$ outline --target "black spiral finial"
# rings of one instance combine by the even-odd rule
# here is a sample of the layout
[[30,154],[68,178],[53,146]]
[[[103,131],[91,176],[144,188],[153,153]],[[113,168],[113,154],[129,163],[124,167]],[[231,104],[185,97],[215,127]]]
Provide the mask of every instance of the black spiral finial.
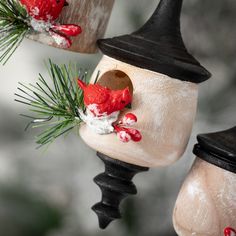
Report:
[[139,166],[130,164],[117,160],[111,158],[101,153],[97,153],[98,157],[104,162],[105,166],[105,172],[99,175],[94,178],[94,182],[99,186],[102,192],[102,199],[99,203],[95,204],[92,208],[98,216],[99,221],[99,225],[101,229],[105,229],[109,225],[111,221],[121,218],[121,214],[119,208],[119,206],[122,200],[129,195],[134,195],[138,193],[136,187],[132,181],[132,179],[137,173],[141,172],[148,171],[149,168]]

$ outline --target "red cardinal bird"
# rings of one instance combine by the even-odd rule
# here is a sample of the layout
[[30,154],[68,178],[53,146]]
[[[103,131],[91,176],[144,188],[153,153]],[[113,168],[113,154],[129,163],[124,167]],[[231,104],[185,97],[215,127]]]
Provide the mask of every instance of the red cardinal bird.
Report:
[[84,93],[84,103],[89,111],[93,113],[94,115],[98,117],[103,116],[107,116],[114,112],[120,111],[120,110],[124,109],[127,105],[131,103],[132,99],[130,92],[128,87],[123,90],[112,90],[106,87],[104,87],[98,84],[90,84],[88,85],[83,82],[84,81],[78,80],[78,84],[83,91]]
[[20,0],[21,4],[25,6],[30,16],[37,20],[48,21],[55,21],[59,16],[64,6],[68,5],[67,4],[66,0]]
[[225,227],[224,234],[226,236],[236,236],[236,230],[232,229],[234,228],[227,227],[226,229]]
[[69,37],[75,36],[79,35],[82,31],[80,26],[73,24],[67,24],[61,25],[55,24],[55,20],[59,17],[64,6],[66,6],[69,4],[64,0],[20,0],[21,4],[24,5],[28,13],[32,18],[30,24],[35,31],[42,32],[46,31],[53,37],[56,43],[60,46],[64,48],[70,47],[72,43]]
[[128,113],[124,116],[122,120],[116,123],[120,111],[126,106],[131,103],[132,97],[129,91],[128,87],[123,90],[112,90],[106,87],[104,87],[98,84],[90,84],[88,85],[81,80],[78,80],[79,87],[83,90],[84,94],[84,103],[89,113],[87,111],[87,115],[80,111],[80,115],[84,121],[94,131],[99,134],[108,134],[114,132],[116,133],[118,138],[123,142],[129,142],[131,139],[135,142],[140,142],[142,138],[141,133],[137,130],[133,128],[128,128],[124,126],[131,126],[137,122],[137,117],[132,113]]

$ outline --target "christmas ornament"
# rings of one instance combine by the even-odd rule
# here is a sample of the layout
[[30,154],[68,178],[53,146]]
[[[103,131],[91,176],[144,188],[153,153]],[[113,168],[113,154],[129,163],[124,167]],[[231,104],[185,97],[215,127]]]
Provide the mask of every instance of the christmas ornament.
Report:
[[[67,48],[71,47],[72,43],[69,37],[73,37],[79,35],[82,31],[80,26],[73,24],[58,25],[55,22],[61,13],[64,6],[68,6],[68,3],[64,0],[52,0],[48,1],[42,0],[20,0],[21,4],[27,9],[28,15],[32,18],[28,19],[28,24],[34,31],[39,32],[48,32],[52,37],[58,45],[59,47],[63,48]],[[27,21],[27,19],[24,20]]]
[[[133,136],[138,140],[140,136],[135,130],[117,129],[118,137],[126,144],[121,146],[120,141],[114,138],[114,134],[100,136],[91,130],[87,124],[80,125],[80,136],[90,147],[98,151],[98,156],[105,162],[105,172],[94,179],[102,191],[102,200],[92,208],[98,216],[101,229],[106,227],[113,220],[120,217],[119,204],[126,195],[136,193],[133,186],[130,182],[133,176],[138,172],[147,171],[149,167],[166,166],[171,164],[178,160],[183,153],[188,142],[196,112],[198,92],[198,84],[208,79],[210,75],[186,49],[181,36],[180,27],[180,16],[182,4],[182,0],[162,0],[152,16],[145,25],[135,32],[131,34],[108,39],[99,40],[98,44],[101,50],[105,55],[97,67],[91,80],[92,84],[96,80],[98,84],[117,90],[124,89],[128,86],[133,95],[130,113],[134,113],[138,118],[138,122],[134,128],[142,133],[142,142],[128,142]],[[125,114],[125,109],[120,115]]]
[[58,46],[64,48],[70,47],[72,43],[70,37],[76,36],[81,33],[81,27],[77,25],[72,24],[68,24],[60,25],[55,22],[59,16],[64,6],[69,4],[64,0],[52,0],[48,1],[42,0],[19,0],[21,1],[13,0],[5,0],[0,3],[0,31],[1,37],[0,44],[0,48],[3,52],[0,58],[0,61],[6,63],[9,58],[19,45],[25,36],[32,31],[44,33],[48,33],[55,41]]
[[[65,0],[68,2],[68,6],[64,7],[57,21],[61,24],[68,24],[72,23],[81,26],[82,32],[79,36],[71,38],[72,42],[72,46],[65,49],[70,51],[84,53],[97,53],[97,40],[103,37],[105,33],[112,10],[114,2],[114,0],[96,0],[92,1],[84,0]],[[27,36],[29,38],[47,45],[58,47],[57,45],[51,37],[40,32],[36,33],[35,32]]]
[[[94,132],[101,135],[116,133],[120,144],[132,141],[136,143],[141,141],[142,137],[141,133],[137,130],[130,127],[137,123],[138,119],[133,113],[128,113],[120,119],[119,114],[128,104],[132,102],[132,97],[128,88],[121,90],[113,90],[102,86],[98,84],[88,84],[87,72],[80,72],[77,74],[77,68],[69,67],[64,66],[60,67],[50,61],[49,66],[50,75],[54,86],[49,85],[41,74],[36,85],[25,85],[19,82],[17,97],[16,101],[29,106],[37,117],[25,115],[22,116],[32,119],[25,129],[28,129],[32,124],[33,128],[46,127],[44,131],[37,136],[37,143],[40,147],[44,145],[50,144],[57,138],[80,126],[84,121],[89,128]],[[147,168],[131,165],[114,160],[110,160],[104,155],[98,154],[107,166],[106,173],[100,175],[95,178],[96,183],[106,192],[108,198],[103,198],[102,203],[97,205],[92,208],[99,214],[101,208],[101,219],[103,216],[104,208],[102,204],[107,204],[109,203],[115,208],[112,210],[108,207],[109,220],[106,224],[110,222],[110,218],[118,218],[121,216],[118,209],[119,203],[127,194],[136,194],[136,188],[131,180],[136,173],[147,170]],[[109,189],[109,185],[104,185],[104,180],[109,180],[112,185],[114,184],[118,186],[114,192],[114,188]],[[118,166],[120,171],[115,172]],[[79,80],[75,79],[79,76]]]
[[226,229],[225,227],[224,234],[226,236],[236,236],[236,230],[232,229],[234,228],[227,227]]
[[211,236],[222,235],[224,231],[226,235],[235,235],[235,230],[228,228],[225,229],[226,226],[236,227],[236,127],[219,132],[198,135],[198,144],[195,145],[193,152],[197,157],[189,174],[184,182],[176,202],[173,218],[175,230],[179,236],[183,236],[194,235],[198,236],[203,235],[207,235]]
[[25,37],[41,42],[45,44],[73,51],[87,53],[92,53],[96,52],[96,42],[98,38],[102,37],[105,31],[110,14],[113,6],[114,0],[107,1],[105,0],[97,0],[96,3],[83,0],[4,0],[0,2],[0,52],[1,50],[0,60],[4,65],[20,44]]

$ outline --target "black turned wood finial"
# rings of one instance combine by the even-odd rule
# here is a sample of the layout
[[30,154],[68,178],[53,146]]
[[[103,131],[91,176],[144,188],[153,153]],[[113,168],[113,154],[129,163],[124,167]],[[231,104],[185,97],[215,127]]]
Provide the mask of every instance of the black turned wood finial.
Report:
[[129,195],[137,194],[137,190],[136,187],[132,181],[132,179],[137,173],[141,172],[148,171],[149,168],[147,168],[130,164],[117,160],[111,158],[107,156],[97,152],[98,157],[104,162],[105,166],[105,172],[99,175],[94,178],[95,183],[99,186],[102,192],[102,199],[99,203],[95,204],[92,208],[98,216],[99,221],[99,225],[101,229],[105,229],[113,220],[121,218],[121,214],[119,208],[119,206],[122,200]]
[[161,73],[180,80],[193,82],[194,83],[200,83],[210,78],[211,74],[203,67],[200,64],[191,54],[189,54],[185,46],[181,35],[180,26],[180,19],[183,0],[161,0],[157,8],[154,13],[144,26],[134,33],[109,39],[102,39],[98,41],[98,45],[104,54],[119,60],[138,67]]
[[198,144],[195,145],[193,152],[195,154],[200,158],[206,161],[223,169],[236,173],[236,126],[230,129],[218,132],[205,134],[201,134],[197,136]]

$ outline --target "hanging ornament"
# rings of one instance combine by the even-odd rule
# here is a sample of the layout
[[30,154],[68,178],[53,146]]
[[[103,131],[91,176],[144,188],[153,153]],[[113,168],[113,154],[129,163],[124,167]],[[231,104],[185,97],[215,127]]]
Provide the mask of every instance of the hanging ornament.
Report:
[[[79,36],[73,37],[71,39],[72,43],[71,47],[65,49],[70,51],[84,53],[95,53],[98,51],[97,44],[97,40],[103,37],[105,33],[109,20],[115,0],[96,0],[92,1],[84,0],[67,0],[68,6],[64,7],[57,21],[61,24],[67,24],[74,23],[72,24],[80,25],[83,31]],[[57,45],[50,35],[46,34],[33,32],[33,33],[27,35],[27,37],[35,41],[48,45],[55,47],[59,47]]]
[[208,235],[210,236],[223,235],[223,231],[226,236],[234,236],[236,232],[231,228],[223,229],[227,226],[236,227],[236,126],[230,129],[214,133],[202,134],[197,136],[198,142],[194,147],[193,152],[197,157],[188,175],[183,184],[176,202],[173,217],[174,226],[176,231],[179,236],[194,235]]
[[36,32],[45,33],[51,36],[57,45],[62,48],[68,48],[73,44],[70,38],[79,35],[82,31],[80,26],[73,24],[63,24],[61,25],[56,21],[60,15],[64,7],[69,4],[64,0],[18,0],[6,0],[0,2],[0,51],[2,51],[0,58],[0,62],[6,63],[7,61],[14,52],[24,38],[33,31]]
[[[177,161],[183,154],[187,145],[196,113],[198,93],[198,84],[209,79],[210,74],[187,50],[183,42],[180,30],[180,17],[182,5],[182,0],[161,0],[153,15],[142,28],[131,34],[108,39],[99,40],[98,45],[105,55],[95,70],[92,79],[88,81],[86,74],[71,76],[66,67],[61,68],[54,64],[50,64],[51,76],[53,80],[54,88],[50,87],[41,76],[36,88],[43,94],[38,93],[34,88],[22,85],[19,89],[23,94],[18,94],[19,101],[33,107],[39,117],[31,117],[33,126],[41,126],[47,124],[52,125],[38,136],[37,142],[41,145],[51,143],[56,138],[74,128],[79,126],[79,132],[82,139],[92,148],[97,151],[97,155],[105,163],[105,172],[96,176],[94,180],[102,190],[102,200],[92,207],[98,216],[100,228],[105,229],[113,220],[121,218],[119,206],[122,200],[130,194],[136,194],[137,190],[131,179],[138,173],[148,171],[149,167],[167,166]],[[53,118],[59,118],[59,120],[53,121]],[[75,81],[78,76],[81,80]],[[33,94],[28,93],[33,90]]]
[[[120,124],[115,128],[119,139],[126,143],[121,148],[119,140],[115,140],[112,136],[99,136],[90,129],[88,125],[80,126],[80,136],[90,147],[97,151],[100,158],[105,159],[105,177],[95,181],[100,186],[102,193],[102,201],[93,207],[99,219],[100,228],[106,228],[111,221],[120,217],[119,204],[123,198],[116,197],[117,188],[121,194],[124,190],[123,197],[134,192],[127,173],[130,169],[131,176],[139,172],[146,171],[151,167],[166,166],[176,162],[183,154],[187,145],[196,113],[198,93],[198,84],[209,79],[210,74],[187,50],[182,39],[180,28],[180,19],[182,4],[182,0],[161,0],[156,10],[146,24],[134,33],[107,39],[98,40],[99,49],[105,54],[95,70],[91,83],[97,79],[97,83],[107,87],[121,89],[128,85],[133,94],[133,97],[129,112],[134,114],[139,118],[137,123],[132,115],[123,118],[124,127]],[[117,168],[113,168],[116,177],[109,173],[115,159]],[[128,177],[127,187],[124,183],[120,189],[120,178],[125,181]],[[122,172],[127,165],[127,172]]]

